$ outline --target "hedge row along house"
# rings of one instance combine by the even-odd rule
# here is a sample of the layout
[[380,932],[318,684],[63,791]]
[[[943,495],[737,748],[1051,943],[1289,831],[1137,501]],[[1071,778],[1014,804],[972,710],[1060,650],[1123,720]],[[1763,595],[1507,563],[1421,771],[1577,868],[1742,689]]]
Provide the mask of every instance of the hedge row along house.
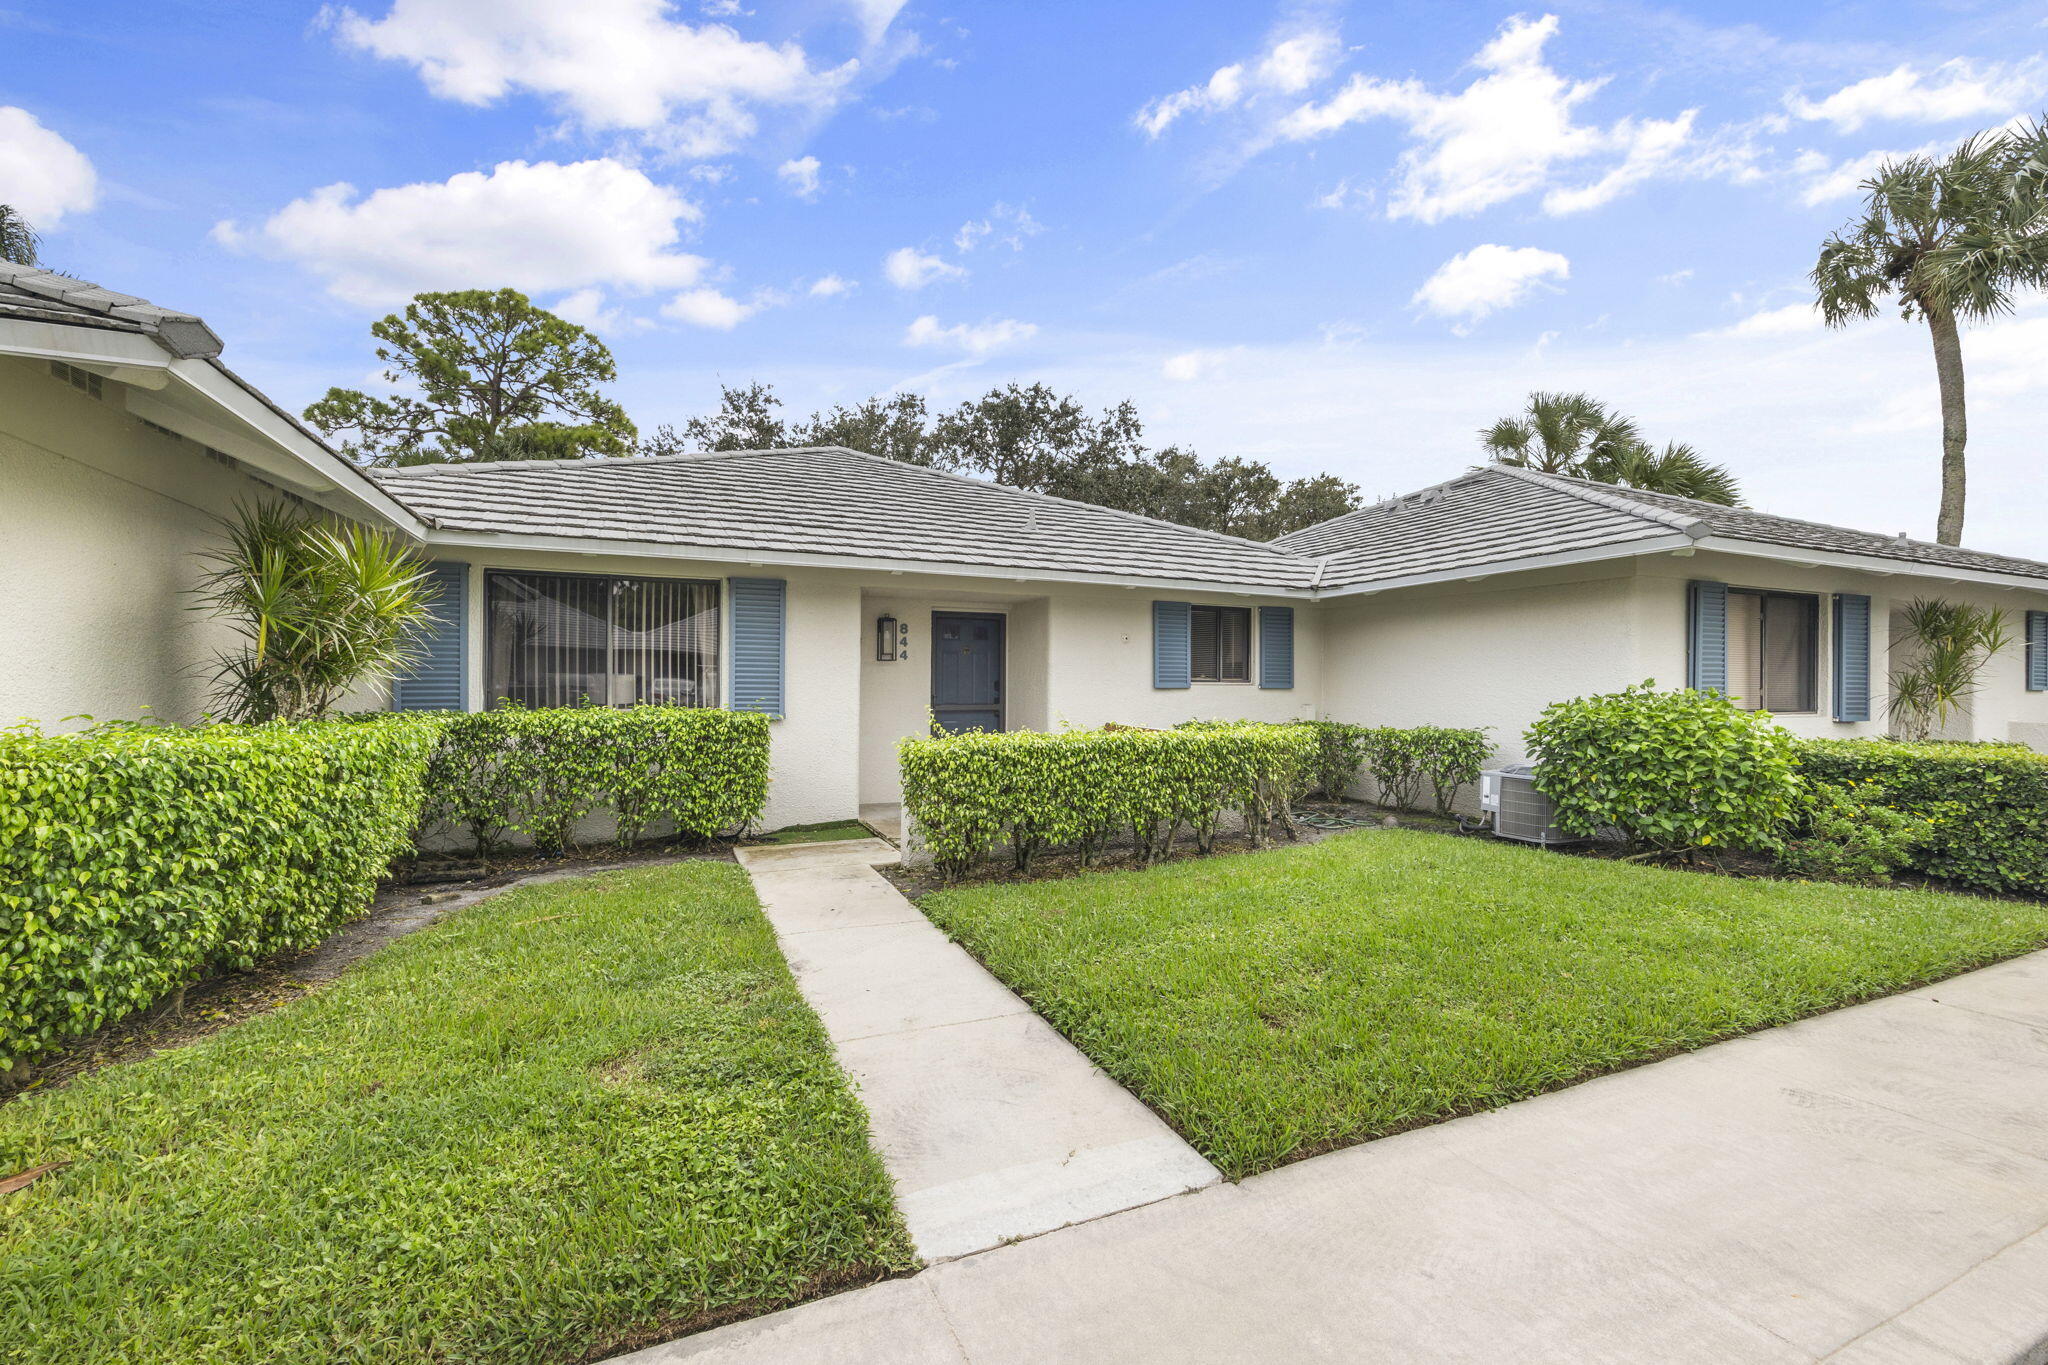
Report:
[[186,608],[198,558],[236,501],[283,496],[405,533],[432,563],[442,618],[421,668],[355,706],[478,709],[498,702],[710,705],[761,710],[773,717],[774,777],[767,826],[884,815],[899,799],[896,742],[936,724],[949,729],[1171,724],[1194,717],[1489,726],[1507,759],[1546,703],[1643,681],[1721,688],[1810,737],[1885,734],[1892,624],[1905,602],[1927,596],[2006,609],[2024,642],[1993,660],[1950,737],[2022,741],[2048,751],[2048,564],[1489,465],[1267,545],[830,448],[594,461],[422,466],[370,473],[353,466],[221,362],[221,342],[200,319],[66,277],[0,263],[0,561],[15,588],[0,601],[0,716],[62,727],[88,717],[193,720],[204,706],[205,668],[220,629]]

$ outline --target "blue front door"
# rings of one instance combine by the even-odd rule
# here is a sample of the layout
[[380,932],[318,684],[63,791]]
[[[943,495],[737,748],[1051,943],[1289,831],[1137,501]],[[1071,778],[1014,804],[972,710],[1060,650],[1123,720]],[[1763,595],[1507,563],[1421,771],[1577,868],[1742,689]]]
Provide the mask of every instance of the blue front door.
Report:
[[934,612],[932,632],[932,708],[939,728],[950,734],[976,730],[1001,731],[1003,727],[1004,617],[997,615]]

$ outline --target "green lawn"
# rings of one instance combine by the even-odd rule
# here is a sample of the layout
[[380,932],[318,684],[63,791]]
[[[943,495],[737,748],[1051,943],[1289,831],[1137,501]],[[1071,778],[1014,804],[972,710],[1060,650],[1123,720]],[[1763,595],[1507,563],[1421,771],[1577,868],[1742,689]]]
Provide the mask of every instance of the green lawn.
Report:
[[1146,870],[941,890],[921,906],[1105,1069],[1157,1109],[1228,1175],[1241,1176],[1307,1155],[1513,1100],[1627,1065],[1948,975],[2048,944],[2048,905],[1915,892],[1733,878],[1607,862],[1426,833],[1375,830],[1266,853],[1182,861]]
[[570,1361],[914,1264],[884,1173],[818,1022],[798,994],[741,870],[700,860],[512,891],[399,941],[307,999],[145,1062],[106,1069],[58,1091],[0,1106],[0,1176],[57,1159],[76,1163],[0,1202],[0,1359],[41,1361]]

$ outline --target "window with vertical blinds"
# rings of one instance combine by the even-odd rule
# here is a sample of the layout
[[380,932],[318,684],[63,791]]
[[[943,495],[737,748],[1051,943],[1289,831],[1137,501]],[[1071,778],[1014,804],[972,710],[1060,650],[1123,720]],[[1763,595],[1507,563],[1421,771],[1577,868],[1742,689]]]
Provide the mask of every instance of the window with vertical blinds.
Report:
[[669,704],[688,706],[719,705],[719,584],[696,580],[495,572],[487,576],[487,700],[533,706]]
[[1250,608],[1202,606],[1190,607],[1190,640],[1191,674],[1194,681],[1248,681],[1251,655]]

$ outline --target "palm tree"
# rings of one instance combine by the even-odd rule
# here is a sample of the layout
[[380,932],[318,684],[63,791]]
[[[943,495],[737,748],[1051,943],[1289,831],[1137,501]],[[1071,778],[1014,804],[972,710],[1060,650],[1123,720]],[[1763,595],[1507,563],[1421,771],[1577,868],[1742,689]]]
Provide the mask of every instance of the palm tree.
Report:
[[2048,163],[2041,127],[1974,135],[1941,160],[1919,155],[1885,163],[1862,185],[1868,194],[1861,216],[1823,242],[1811,277],[1824,320],[1830,327],[1877,315],[1882,301],[1895,297],[1906,320],[1924,321],[1931,334],[1942,415],[1942,488],[1936,540],[1949,545],[1960,544],[1965,512],[1967,429],[1964,372],[1958,325],[2009,314],[2017,289],[2048,285]]
[[1502,463],[1550,473],[1578,474],[1588,460],[1615,457],[1621,448],[1640,441],[1635,424],[1584,393],[1532,393],[1524,416],[1503,418],[1481,432],[1481,444]]
[[1582,476],[1624,487],[1659,492],[1727,506],[1740,506],[1740,485],[1726,467],[1709,462],[1687,443],[1668,442],[1661,452],[1639,441],[1599,468],[1588,467]]
[[39,238],[31,226],[18,212],[8,205],[0,202],[0,260],[31,267],[38,265]]
[[1658,452],[1642,438],[1634,421],[1586,394],[1531,393],[1524,415],[1503,418],[1480,432],[1481,445],[1500,463],[1726,505],[1740,505],[1740,488],[1727,468],[1707,461],[1691,446],[1673,442]]

